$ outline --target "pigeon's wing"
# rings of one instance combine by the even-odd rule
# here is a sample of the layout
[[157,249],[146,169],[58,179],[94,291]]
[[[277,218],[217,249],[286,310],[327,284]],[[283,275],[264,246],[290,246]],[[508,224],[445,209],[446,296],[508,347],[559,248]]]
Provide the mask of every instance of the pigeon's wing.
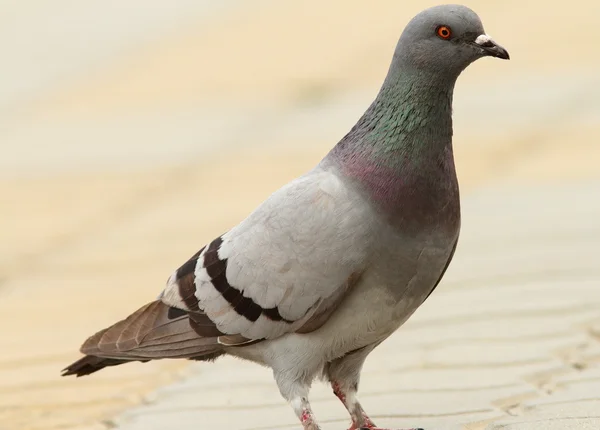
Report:
[[297,179],[275,193],[235,228],[214,240],[196,254],[171,276],[160,298],[166,304],[194,314],[205,315],[203,327],[195,327],[200,335],[204,326],[208,334],[214,335],[215,329],[220,333],[219,343],[227,345],[274,338],[290,332],[306,332],[314,330],[324,323],[366,266],[368,244],[371,238],[372,214],[367,204],[332,172],[317,170]]
[[123,320],[93,335],[82,345],[81,350],[86,356],[67,367],[63,375],[87,375],[103,368],[128,362],[167,358],[188,358],[198,360],[210,360],[222,354],[224,346],[243,345],[293,332],[305,333],[315,330],[324,324],[366,267],[369,244],[375,238],[372,233],[373,215],[367,205],[334,174],[318,169],[292,182],[275,193],[244,221],[203,248],[173,274],[158,299],[144,306]]

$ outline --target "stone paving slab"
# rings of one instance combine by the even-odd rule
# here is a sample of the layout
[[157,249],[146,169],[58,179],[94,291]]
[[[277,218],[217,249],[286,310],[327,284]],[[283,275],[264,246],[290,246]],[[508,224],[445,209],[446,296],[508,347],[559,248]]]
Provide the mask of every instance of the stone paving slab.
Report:
[[[542,187],[487,187],[465,199],[463,233],[455,260],[439,289],[403,328],[380,346],[365,364],[361,392],[363,403],[379,424],[397,427],[422,426],[429,430],[455,429],[480,430],[596,429],[600,427],[600,339],[593,330],[600,322],[600,274],[596,271],[598,263],[594,249],[600,246],[600,231],[591,220],[600,220],[600,181],[591,183],[572,183],[552,190]],[[161,389],[146,399],[148,404],[127,411],[110,423],[122,430],[148,430],[185,427],[238,429],[243,430],[298,428],[294,415],[279,395],[269,370],[227,357],[213,365],[203,363],[191,365],[184,380]],[[317,383],[311,396],[317,416],[323,420],[325,429],[345,428],[347,417],[328,387]],[[576,250],[579,266],[590,271],[586,277],[555,278],[551,267],[572,264],[564,250]],[[567,234],[587,229],[587,236]],[[499,274],[506,275],[501,283],[495,277]],[[473,286],[460,288],[462,280]],[[561,230],[564,235],[554,236],[554,230]]]

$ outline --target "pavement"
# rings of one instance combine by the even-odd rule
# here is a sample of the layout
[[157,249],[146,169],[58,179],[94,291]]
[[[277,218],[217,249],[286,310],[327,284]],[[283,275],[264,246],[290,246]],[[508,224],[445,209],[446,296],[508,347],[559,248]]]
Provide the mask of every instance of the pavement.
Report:
[[[297,428],[292,412],[279,397],[268,370],[226,358],[211,366],[176,361],[126,365],[82,379],[59,378],[60,369],[78,357],[77,348],[88,335],[124,316],[158,294],[170,272],[206,242],[238,222],[271,192],[310,167],[348,130],[376,92],[401,29],[408,18],[424,7],[423,2],[383,0],[372,6],[358,0],[223,2],[144,0],[71,2],[61,0],[50,6],[38,0],[6,1],[0,8],[4,78],[0,84],[0,208],[0,323],[0,430],[170,429],[180,425],[234,429]],[[478,1],[468,4],[480,13],[489,32],[511,51],[511,62],[481,61],[462,75],[455,94],[455,151],[463,195],[463,232],[456,257],[439,289],[398,333],[379,347],[368,360],[361,389],[363,402],[382,426],[421,426],[427,429],[600,429],[600,326],[598,249],[600,200],[600,81],[594,41],[599,4],[583,0],[562,4]],[[344,428],[347,418],[326,387],[316,385],[311,399],[327,428]]]

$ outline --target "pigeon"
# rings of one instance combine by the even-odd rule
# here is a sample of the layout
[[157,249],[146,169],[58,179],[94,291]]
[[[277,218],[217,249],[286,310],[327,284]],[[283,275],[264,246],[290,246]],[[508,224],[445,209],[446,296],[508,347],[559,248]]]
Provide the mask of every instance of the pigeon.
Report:
[[452,147],[452,100],[456,79],[469,64],[482,57],[510,58],[508,52],[487,35],[477,14],[461,5],[441,5],[421,11],[408,23],[397,44],[390,67],[378,95],[355,125],[314,168],[281,188],[265,200],[246,219],[202,248],[170,276],[161,295],[123,320],[89,337],[80,349],[85,356],[63,370],[63,375],[87,375],[107,367],[130,362],[172,358],[211,361],[227,354],[271,368],[282,397],[291,405],[304,430],[320,430],[308,396],[312,382],[318,378],[327,382],[348,411],[352,422],[350,430],[378,428],[359,403],[357,393],[362,366],[369,354],[401,326],[432,293],[443,276],[456,250],[460,227],[460,200]]

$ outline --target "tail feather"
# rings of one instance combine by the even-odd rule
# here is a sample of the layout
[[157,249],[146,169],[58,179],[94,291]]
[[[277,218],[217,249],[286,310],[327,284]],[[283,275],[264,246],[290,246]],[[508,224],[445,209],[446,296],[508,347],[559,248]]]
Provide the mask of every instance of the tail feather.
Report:
[[155,359],[174,358],[186,358],[198,360],[212,359],[222,354],[223,346],[219,344],[217,337],[203,337],[195,329],[194,322],[185,311],[173,312],[173,308],[158,300],[144,306],[125,319],[95,334],[85,341],[80,350],[87,355],[63,370],[63,376],[72,375],[82,376],[93,373],[105,367],[117,365],[132,361],[140,361],[144,362]]
[[[118,365],[130,362],[130,360],[124,360],[105,358],[86,355],[62,370],[62,376],[67,376],[74,375],[78,377],[88,375],[100,370],[105,367]],[[149,360],[143,360],[140,362],[146,362]]]

